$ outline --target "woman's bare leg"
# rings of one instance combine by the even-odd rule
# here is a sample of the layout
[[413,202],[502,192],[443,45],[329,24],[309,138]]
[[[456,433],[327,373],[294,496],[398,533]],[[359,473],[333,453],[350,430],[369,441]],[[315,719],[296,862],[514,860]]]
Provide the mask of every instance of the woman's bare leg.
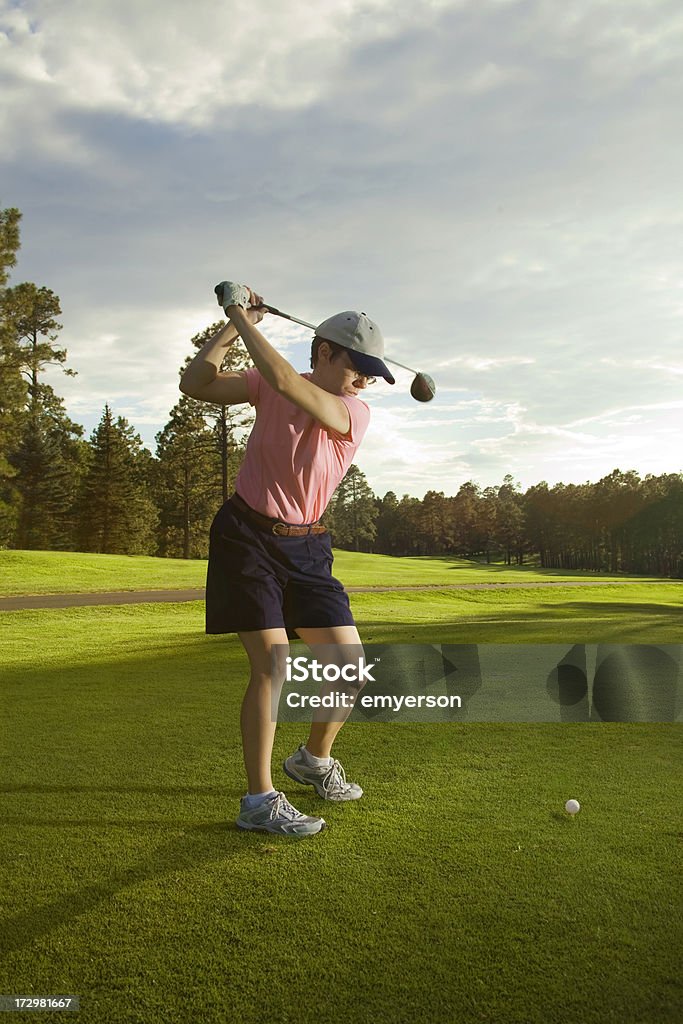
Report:
[[[336,626],[321,628],[298,628],[296,632],[322,662],[332,655],[332,661],[336,664],[343,664],[343,651],[331,651],[329,646],[340,647],[353,646],[353,651],[349,651],[350,659],[355,665],[363,653],[362,645],[356,626]],[[324,709],[314,714],[306,747],[310,754],[322,758],[330,757],[331,748],[339,731],[351,712],[352,706],[347,709],[335,709],[334,721],[324,720],[330,713]],[[320,645],[327,647],[327,651],[315,652]]]
[[[238,633],[249,658],[251,670],[250,678],[241,709],[241,728],[244,760],[248,782],[248,792],[254,794],[272,791],[271,762],[276,723],[273,709],[276,713],[285,670],[285,659],[289,650],[289,643],[286,630],[281,628]],[[273,648],[278,645],[278,658],[274,659]]]

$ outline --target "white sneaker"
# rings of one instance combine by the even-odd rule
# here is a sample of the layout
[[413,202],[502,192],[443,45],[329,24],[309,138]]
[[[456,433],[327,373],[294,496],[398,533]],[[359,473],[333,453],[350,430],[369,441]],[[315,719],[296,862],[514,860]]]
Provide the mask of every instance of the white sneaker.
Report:
[[286,774],[295,781],[307,785],[312,785],[318,794],[324,799],[337,802],[359,799],[363,793],[362,788],[355,783],[347,783],[344,769],[338,760],[333,760],[331,766],[312,766],[307,762],[303,750],[304,744],[301,744],[297,751],[284,761],[283,768]]
[[242,797],[240,813],[236,820],[237,828],[245,830],[253,830],[297,836],[312,835],[322,830],[326,824],[323,818],[304,815],[291,805],[283,792],[276,792],[273,796],[251,808],[246,805],[246,799]]

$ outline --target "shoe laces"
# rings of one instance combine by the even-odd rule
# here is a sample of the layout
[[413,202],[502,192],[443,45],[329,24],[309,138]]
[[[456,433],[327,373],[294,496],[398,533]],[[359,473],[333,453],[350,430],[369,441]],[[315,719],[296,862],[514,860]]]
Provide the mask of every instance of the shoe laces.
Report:
[[270,814],[270,820],[280,817],[288,818],[293,821],[304,816],[291,805],[283,792],[279,792],[273,801],[273,805]]
[[338,790],[345,791],[351,787],[347,782],[344,768],[338,760],[334,760],[324,777],[322,781],[322,787],[326,794]]

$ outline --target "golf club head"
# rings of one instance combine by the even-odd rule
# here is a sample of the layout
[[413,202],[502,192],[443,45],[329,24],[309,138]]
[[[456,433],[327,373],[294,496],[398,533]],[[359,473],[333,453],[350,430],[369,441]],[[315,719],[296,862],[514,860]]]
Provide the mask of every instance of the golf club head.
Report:
[[[389,362],[415,373],[415,377],[410,388],[412,397],[416,400],[422,402],[427,402],[433,399],[436,389],[433,379],[427,374],[419,373],[400,363],[385,356],[385,362]],[[307,327],[315,332],[316,326],[286,313],[271,305],[264,303],[264,308],[271,313]],[[220,286],[216,286],[217,293]]]
[[436,389],[433,379],[429,375],[422,373],[417,373],[411,385],[410,392],[412,397],[416,400],[422,402],[426,402],[431,401],[434,397]]

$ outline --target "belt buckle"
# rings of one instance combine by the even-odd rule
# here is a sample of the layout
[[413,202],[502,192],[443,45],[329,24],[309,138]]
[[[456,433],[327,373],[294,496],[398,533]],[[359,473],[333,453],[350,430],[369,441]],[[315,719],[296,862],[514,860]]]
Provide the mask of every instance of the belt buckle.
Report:
[[287,525],[276,521],[272,526],[272,533],[276,535],[283,536],[287,535]]

